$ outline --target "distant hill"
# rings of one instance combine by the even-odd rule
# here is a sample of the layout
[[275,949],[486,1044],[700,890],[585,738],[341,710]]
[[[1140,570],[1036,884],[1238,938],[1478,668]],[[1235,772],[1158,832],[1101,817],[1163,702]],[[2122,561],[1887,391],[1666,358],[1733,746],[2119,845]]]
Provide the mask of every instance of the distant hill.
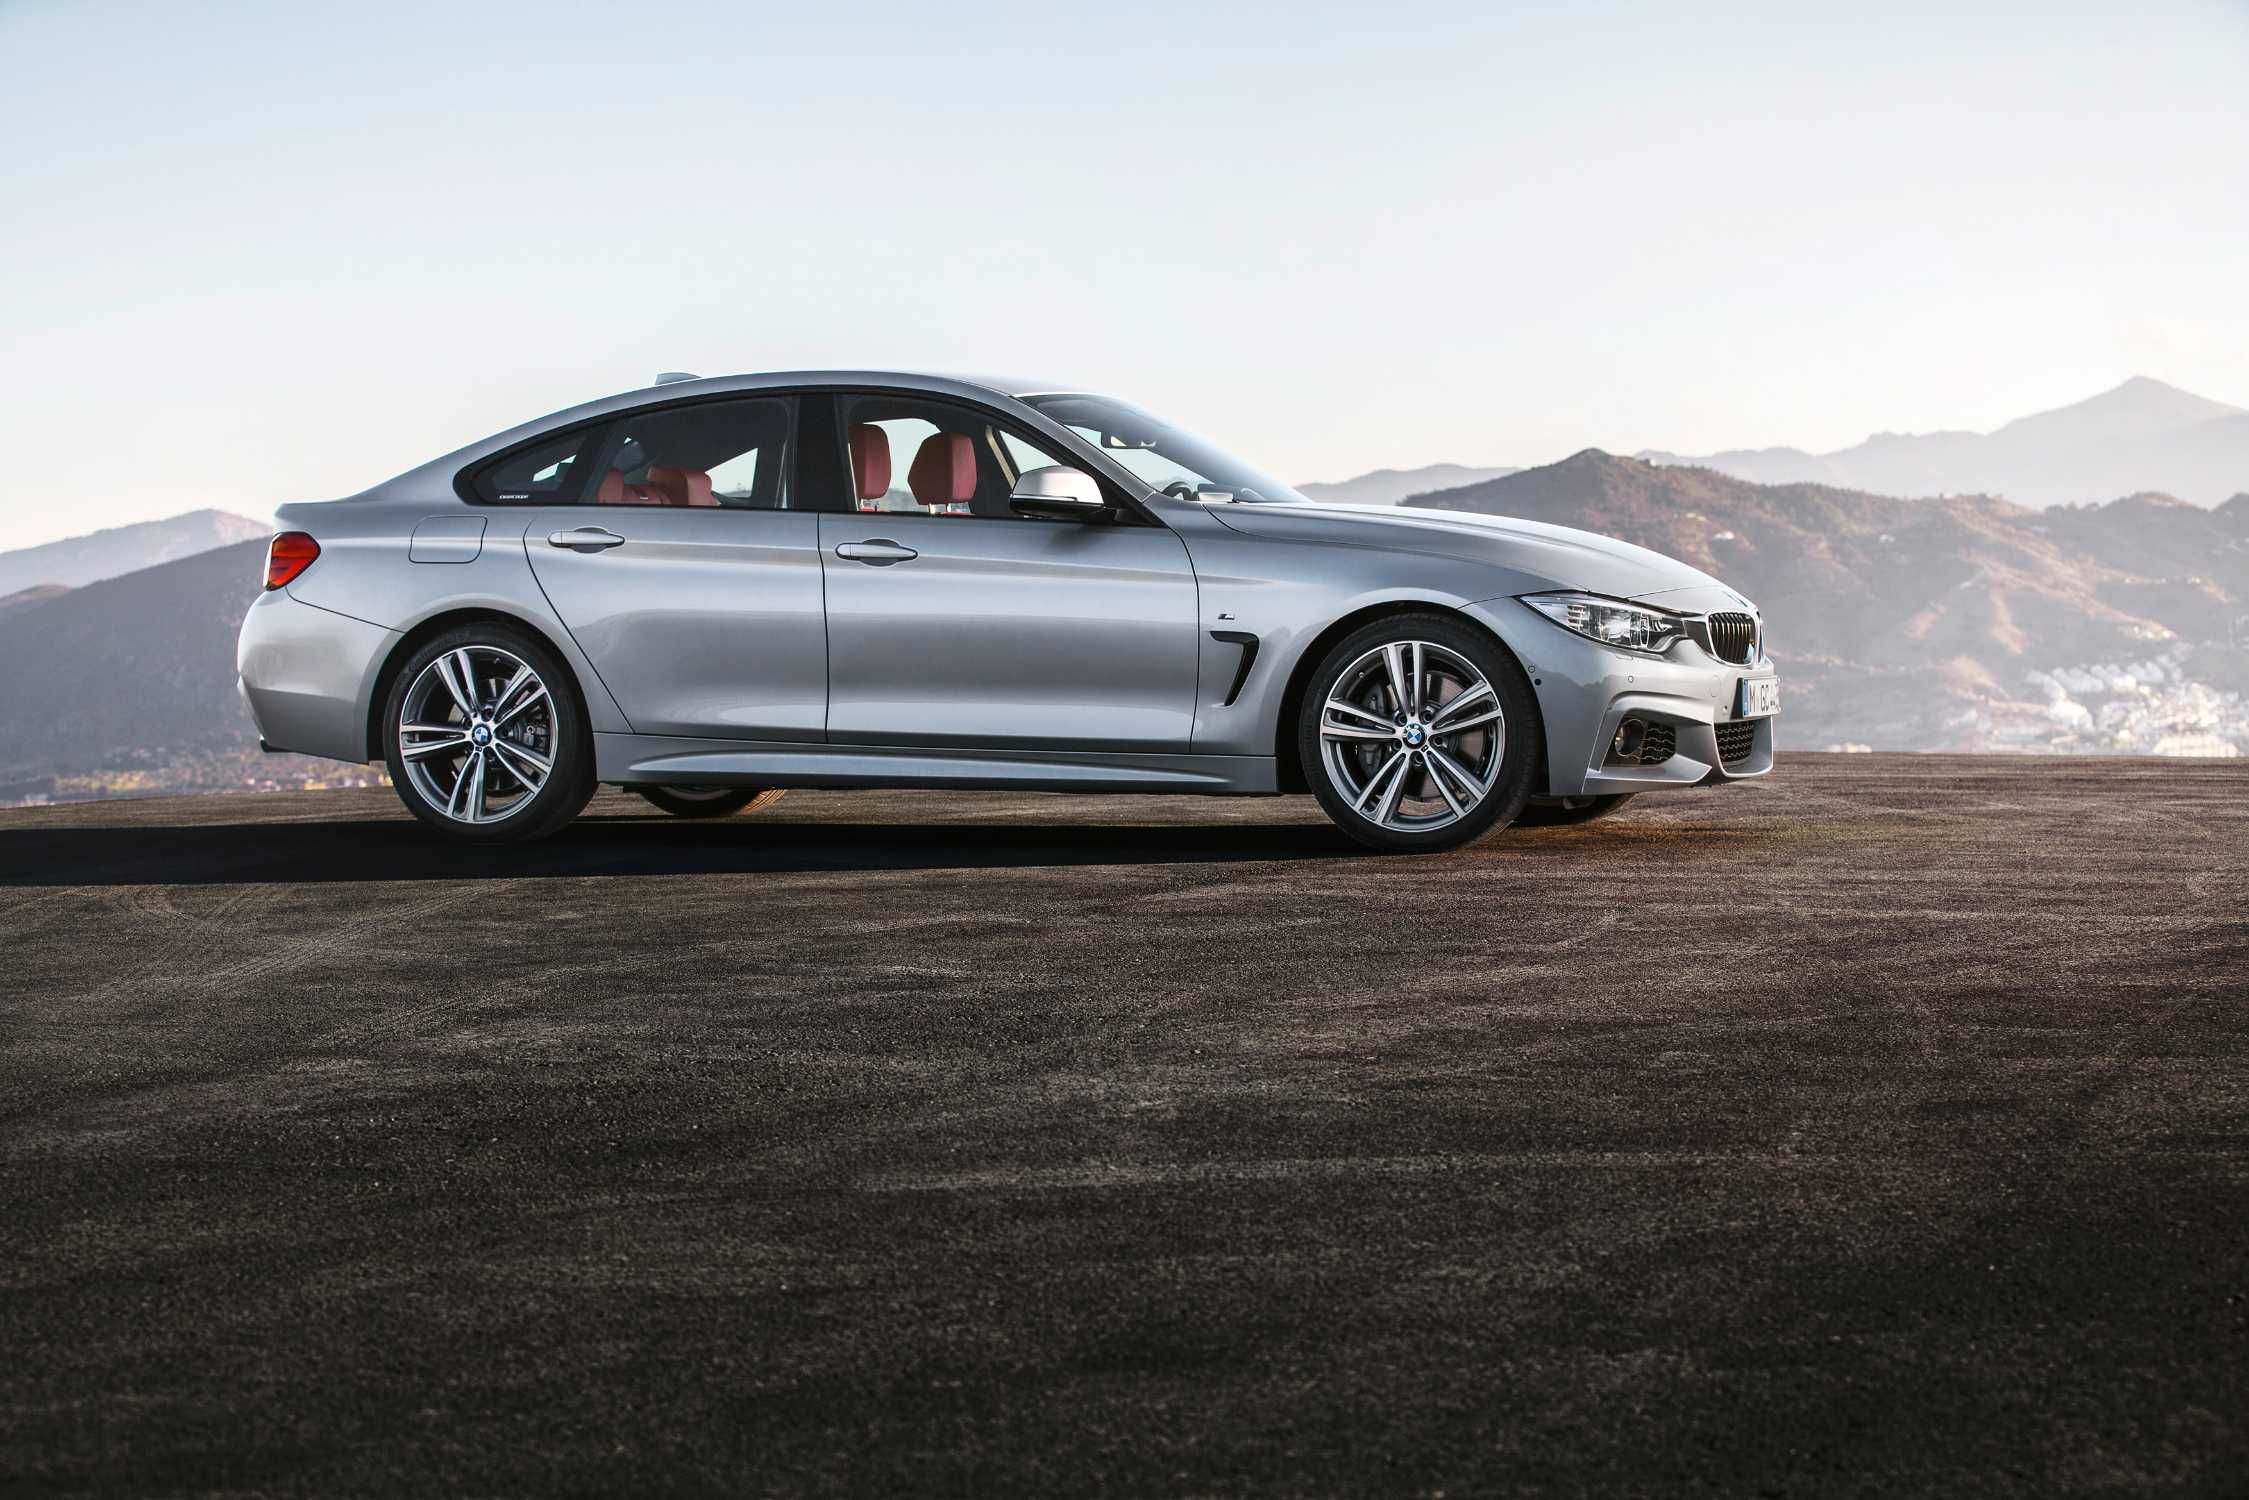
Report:
[[262,585],[263,527],[260,540],[235,543],[85,586],[0,615],[0,782],[112,764],[121,753],[183,755],[255,749],[257,733],[235,687],[235,640],[242,616]]
[[2090,502],[2135,492],[2161,491],[2207,507],[2249,487],[2249,412],[2140,376],[2107,392],[2067,407],[2023,417],[1987,434],[1961,431],[1877,435],[1852,448],[1819,455],[1792,448],[1734,450],[1693,457],[1650,450],[1638,455],[1659,463],[1704,467],[1763,484],[1817,483],[1894,496],[1977,493],[1999,495],[2029,506]]
[[17,610],[41,603],[69,592],[67,586],[50,584],[28,587],[0,597],[0,616],[4,616]]
[[0,596],[39,585],[77,586],[113,577],[225,545],[270,535],[265,523],[214,509],[204,509],[162,520],[126,525],[0,554]]
[[[1987,496],[1907,500],[1813,484],[1759,485],[1708,469],[1666,466],[1589,450],[1561,463],[1408,501],[1409,505],[1500,514],[1585,528],[1675,555],[1735,585],[1764,608],[1773,651],[1795,693],[1789,704],[1789,743],[1861,742],[1884,748],[2181,749],[2200,735],[2228,736],[2245,711],[2223,697],[2249,684],[2249,496],[2207,510],[2166,496],[2137,495],[2100,506],[2037,511]],[[2112,725],[2098,720],[2119,699]]]
[[1308,483],[1295,487],[1308,498],[1325,503],[1396,505],[1412,495],[1470,485],[1517,472],[1514,468],[1473,468],[1451,463],[1442,463],[1409,470],[1381,469],[1341,481]]

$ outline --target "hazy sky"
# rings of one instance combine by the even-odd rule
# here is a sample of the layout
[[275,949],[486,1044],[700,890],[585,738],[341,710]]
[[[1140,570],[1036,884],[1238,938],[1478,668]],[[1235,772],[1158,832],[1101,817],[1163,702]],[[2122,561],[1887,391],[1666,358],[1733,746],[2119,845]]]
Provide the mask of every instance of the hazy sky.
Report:
[[1877,429],[1982,428],[2146,374],[2249,405],[2249,0],[2076,4],[1155,5],[217,4],[1,0],[0,445],[17,456],[0,498],[10,546],[211,503],[258,516],[279,501],[342,495],[484,433],[676,367],[700,372],[867,364],[1022,371],[1125,393],[1295,479],[1335,478],[1382,464],[1547,462],[1582,447],[1844,446]]

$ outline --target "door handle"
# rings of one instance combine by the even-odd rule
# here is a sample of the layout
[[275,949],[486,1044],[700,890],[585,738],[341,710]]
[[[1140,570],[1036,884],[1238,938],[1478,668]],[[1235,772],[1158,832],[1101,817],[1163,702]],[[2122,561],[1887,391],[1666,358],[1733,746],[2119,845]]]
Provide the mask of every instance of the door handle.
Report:
[[889,539],[874,538],[860,542],[839,544],[834,550],[839,557],[876,566],[887,566],[919,557],[918,551]]
[[598,526],[583,526],[571,530],[552,532],[547,540],[550,546],[591,553],[621,545],[626,539]]

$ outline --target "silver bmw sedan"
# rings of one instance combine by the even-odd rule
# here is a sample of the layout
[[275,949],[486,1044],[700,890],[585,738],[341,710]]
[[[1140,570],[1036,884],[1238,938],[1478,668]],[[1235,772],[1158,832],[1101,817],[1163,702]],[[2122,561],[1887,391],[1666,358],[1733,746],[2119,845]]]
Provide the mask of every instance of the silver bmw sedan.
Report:
[[496,435],[344,500],[287,505],[239,640],[239,680],[266,747],[357,762],[381,757],[404,804],[427,825],[462,841],[522,841],[555,832],[606,782],[687,818],[732,813],[803,786],[1258,795],[1310,792],[1345,833],[1382,851],[1444,850],[1506,825],[1595,818],[1641,792],[1721,783],[1770,771],[1778,690],[1757,609],[1713,578],[1655,552],[1568,528],[1436,510],[1315,504],[1210,444],[1120,400],[1047,384],[874,371],[667,379]]

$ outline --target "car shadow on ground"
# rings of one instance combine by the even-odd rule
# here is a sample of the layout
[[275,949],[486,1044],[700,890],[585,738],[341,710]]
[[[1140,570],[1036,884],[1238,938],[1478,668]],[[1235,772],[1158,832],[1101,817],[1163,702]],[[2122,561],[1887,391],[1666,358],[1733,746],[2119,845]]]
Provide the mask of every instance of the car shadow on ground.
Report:
[[410,822],[393,819],[0,829],[0,887],[302,883],[748,874],[1246,862],[1350,857],[1365,853],[1331,828],[1313,824],[1138,825],[1094,824],[708,821],[609,817],[582,819],[553,837],[533,844],[487,848],[457,846]]

